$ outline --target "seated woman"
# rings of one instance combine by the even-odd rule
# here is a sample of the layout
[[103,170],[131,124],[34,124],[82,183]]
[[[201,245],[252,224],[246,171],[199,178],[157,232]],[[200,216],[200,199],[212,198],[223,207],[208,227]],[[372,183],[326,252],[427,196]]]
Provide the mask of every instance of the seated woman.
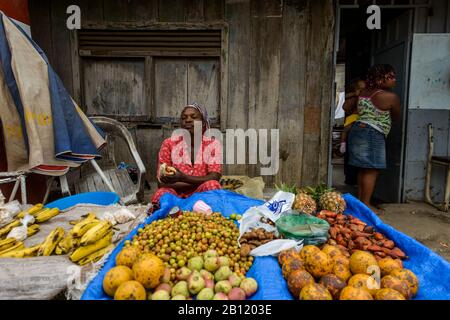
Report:
[[[159,189],[155,193],[152,198],[153,210],[158,209],[161,196],[166,193],[170,193],[183,198],[186,198],[195,193],[221,189],[219,181],[221,177],[222,165],[221,166],[222,150],[219,141],[204,135],[210,127],[209,121],[206,109],[195,103],[185,107],[182,111],[180,124],[181,128],[189,131],[191,144],[189,147],[182,135],[174,136],[163,141],[159,154],[157,173]],[[194,148],[194,123],[197,121],[202,123],[202,134],[200,147],[196,155]],[[169,176],[166,175],[160,176],[160,168],[163,163],[176,169],[175,173]],[[195,159],[193,164],[191,159]]]

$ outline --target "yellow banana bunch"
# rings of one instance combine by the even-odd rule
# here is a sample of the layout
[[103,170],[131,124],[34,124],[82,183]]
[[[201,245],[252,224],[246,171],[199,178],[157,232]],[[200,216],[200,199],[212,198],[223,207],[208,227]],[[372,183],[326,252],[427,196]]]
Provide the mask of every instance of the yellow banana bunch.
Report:
[[39,256],[49,256],[55,249],[59,242],[63,239],[65,231],[62,227],[57,227],[48,235],[40,247],[37,254]]
[[57,255],[63,255],[64,253],[60,247],[58,245],[55,249],[54,253]]
[[43,204],[36,204],[36,205],[25,211],[20,212],[17,216],[17,218],[22,219],[27,213],[31,215],[34,215],[40,211],[43,210]]
[[7,253],[0,254],[0,258],[21,258],[37,256],[36,255],[41,245],[40,244],[32,247],[26,248],[24,247],[6,252]]
[[54,208],[52,209],[42,211],[44,212],[39,212],[35,217],[37,223],[41,223],[49,220],[60,213],[59,209],[58,208]]
[[5,250],[10,248],[16,244],[17,240],[14,238],[7,238],[3,240],[0,240],[0,252],[5,251]]
[[24,248],[24,246],[23,242],[19,242],[21,241],[17,242],[12,246],[7,249],[0,252],[0,257],[1,257],[5,254],[9,252]]
[[77,247],[79,243],[79,239],[74,239],[71,233],[69,232],[58,244],[54,252],[58,255],[66,254],[70,252],[74,249],[75,249],[75,244]]
[[102,238],[110,232],[112,228],[112,226],[111,222],[104,220],[102,220],[96,225],[88,230],[81,238],[80,245],[84,246],[95,243],[96,242]]
[[13,221],[7,225],[0,229],[0,238],[2,238],[8,234],[13,228],[17,227],[21,224],[20,220],[15,220]]
[[110,244],[110,245],[94,252],[88,255],[81,259],[76,263],[82,266],[89,263],[93,263],[99,260],[107,253],[114,249],[114,245]]
[[27,237],[30,237],[37,233],[40,229],[40,228],[38,224],[33,224],[27,227]]
[[76,220],[69,221],[70,224],[72,225],[76,225],[81,222],[87,220],[91,220],[96,219],[96,215],[94,213],[90,213],[86,216],[82,216],[80,219]]
[[100,223],[100,220],[96,219],[84,219],[84,220],[75,225],[70,232],[73,236],[73,237],[77,238],[81,237],[89,230],[93,227]]
[[85,246],[81,246],[74,251],[70,256],[70,258],[72,262],[76,262],[93,253],[97,251],[110,245],[112,240],[113,231],[108,232],[103,238],[96,242]]

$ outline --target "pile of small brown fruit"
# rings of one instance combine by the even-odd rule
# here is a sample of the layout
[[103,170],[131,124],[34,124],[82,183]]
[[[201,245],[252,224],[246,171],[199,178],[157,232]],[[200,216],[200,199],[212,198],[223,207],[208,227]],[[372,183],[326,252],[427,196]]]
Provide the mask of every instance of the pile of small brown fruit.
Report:
[[138,230],[138,233],[131,242],[126,242],[125,245],[137,246],[141,253],[152,253],[163,260],[166,267],[170,269],[172,281],[176,279],[176,271],[180,268],[187,266],[188,262],[192,257],[201,256],[209,250],[215,250],[219,256],[229,257],[231,270],[240,276],[244,276],[253,264],[253,257],[249,256],[241,256],[240,249],[238,243],[239,231],[233,220],[227,219],[219,213],[214,213],[210,215],[186,211],[182,214],[174,218],[170,217],[155,221]]
[[241,249],[241,256],[248,256],[252,250],[262,245],[277,239],[275,232],[269,232],[262,228],[256,228],[258,229],[253,229],[243,234],[240,239]]

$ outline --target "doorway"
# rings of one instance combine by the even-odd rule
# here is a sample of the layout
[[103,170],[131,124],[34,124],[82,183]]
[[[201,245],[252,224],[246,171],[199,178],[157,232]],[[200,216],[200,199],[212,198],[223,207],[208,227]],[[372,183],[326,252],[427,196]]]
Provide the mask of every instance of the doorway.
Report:
[[351,193],[356,196],[356,178],[350,178],[357,175],[356,168],[346,167],[344,172],[345,155],[340,152],[339,148],[344,122],[342,109],[339,113],[339,105],[343,104],[338,98],[345,99],[344,91],[359,79],[364,79],[368,68],[375,64],[390,64],[395,68],[397,75],[397,86],[393,91],[400,96],[402,108],[402,116],[400,121],[394,123],[391,132],[386,141],[387,163],[387,169],[381,171],[374,194],[374,201],[380,203],[398,203],[403,201],[403,177],[406,123],[407,123],[407,104],[409,76],[409,63],[412,37],[414,9],[404,8],[383,8],[382,13],[382,30],[369,30],[366,25],[368,16],[364,6],[358,8],[339,8],[338,19],[337,40],[339,45],[336,49],[335,87],[336,91],[336,111],[332,131],[332,149],[331,156],[332,186],[343,193]]

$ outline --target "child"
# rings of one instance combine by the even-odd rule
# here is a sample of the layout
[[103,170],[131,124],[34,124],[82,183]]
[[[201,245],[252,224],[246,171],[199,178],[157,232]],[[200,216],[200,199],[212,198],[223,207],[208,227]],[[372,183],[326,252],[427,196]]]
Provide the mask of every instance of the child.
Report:
[[349,131],[358,118],[358,114],[357,105],[353,100],[358,98],[361,92],[366,86],[365,81],[359,79],[352,82],[349,86],[345,97],[346,99],[343,108],[346,114],[344,126],[341,136],[340,152],[343,154],[346,153],[346,145]]

